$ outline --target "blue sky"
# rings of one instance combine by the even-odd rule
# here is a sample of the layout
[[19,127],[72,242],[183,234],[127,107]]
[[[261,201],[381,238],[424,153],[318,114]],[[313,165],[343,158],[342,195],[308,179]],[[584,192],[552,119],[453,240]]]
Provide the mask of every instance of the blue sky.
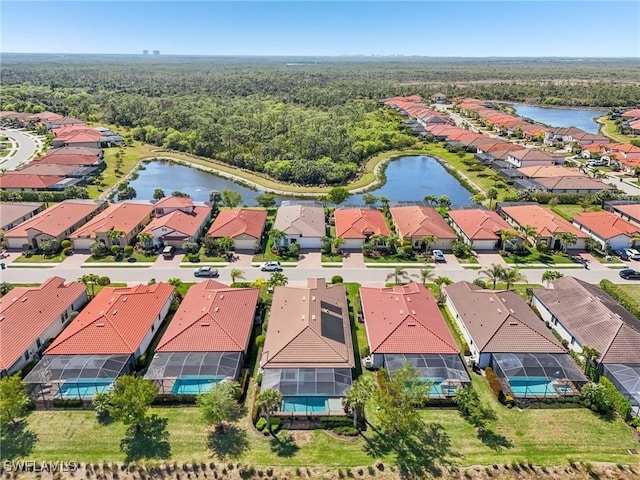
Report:
[[159,50],[163,54],[218,55],[383,55],[462,56],[474,57],[501,56],[640,57],[640,1],[497,1],[406,1],[384,2],[355,1],[225,2],[207,1],[185,2],[163,1],[1,1],[1,52],[55,53],[141,53],[143,49]]

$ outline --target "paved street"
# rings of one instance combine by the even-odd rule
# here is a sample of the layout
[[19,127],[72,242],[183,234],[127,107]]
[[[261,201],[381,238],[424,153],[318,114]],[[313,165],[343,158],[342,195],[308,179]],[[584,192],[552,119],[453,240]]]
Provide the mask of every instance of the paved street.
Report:
[[2,160],[0,164],[0,168],[8,170],[13,170],[22,164],[28,162],[39,151],[44,147],[41,139],[23,131],[8,129],[0,129],[0,135],[5,136],[11,139],[13,144],[15,153]]

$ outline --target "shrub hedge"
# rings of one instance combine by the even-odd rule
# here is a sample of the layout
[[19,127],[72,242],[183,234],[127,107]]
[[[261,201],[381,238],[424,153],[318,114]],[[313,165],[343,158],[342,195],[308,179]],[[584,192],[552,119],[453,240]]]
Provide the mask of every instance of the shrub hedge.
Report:
[[55,398],[52,403],[54,407],[59,408],[79,408],[83,407],[83,400],[75,398],[66,399],[62,398]]
[[626,309],[634,315],[640,319],[640,310],[635,303],[633,303],[627,294],[618,288],[619,287],[608,280],[604,279],[600,281],[599,286],[608,294],[612,297],[618,302]]
[[505,398],[500,381],[491,367],[487,367],[485,370],[485,375],[490,387],[500,402],[503,402]]
[[601,377],[599,383],[604,386],[604,391],[609,403],[620,416],[626,421],[630,420],[632,408],[630,403],[618,390],[613,383],[604,377]]

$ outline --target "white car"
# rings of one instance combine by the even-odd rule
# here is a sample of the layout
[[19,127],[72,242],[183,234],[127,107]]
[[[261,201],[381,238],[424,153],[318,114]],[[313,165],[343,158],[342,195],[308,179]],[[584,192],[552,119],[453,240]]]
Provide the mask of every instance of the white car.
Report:
[[442,250],[433,250],[433,254],[435,262],[446,262],[446,259]]
[[261,265],[260,270],[261,268],[261,271],[277,272],[281,272],[283,269],[279,262],[277,261],[270,261],[272,262],[267,262]]
[[635,249],[629,248],[630,249],[625,249],[625,252],[630,259],[636,260],[640,260],[640,253],[639,251]]

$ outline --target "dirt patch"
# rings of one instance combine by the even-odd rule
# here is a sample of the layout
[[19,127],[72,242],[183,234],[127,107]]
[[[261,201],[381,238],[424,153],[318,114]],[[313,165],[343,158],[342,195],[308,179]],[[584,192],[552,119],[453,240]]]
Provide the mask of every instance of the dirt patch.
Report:
[[313,431],[301,430],[296,431],[289,431],[289,435],[292,437],[294,441],[297,446],[303,446],[313,441]]

